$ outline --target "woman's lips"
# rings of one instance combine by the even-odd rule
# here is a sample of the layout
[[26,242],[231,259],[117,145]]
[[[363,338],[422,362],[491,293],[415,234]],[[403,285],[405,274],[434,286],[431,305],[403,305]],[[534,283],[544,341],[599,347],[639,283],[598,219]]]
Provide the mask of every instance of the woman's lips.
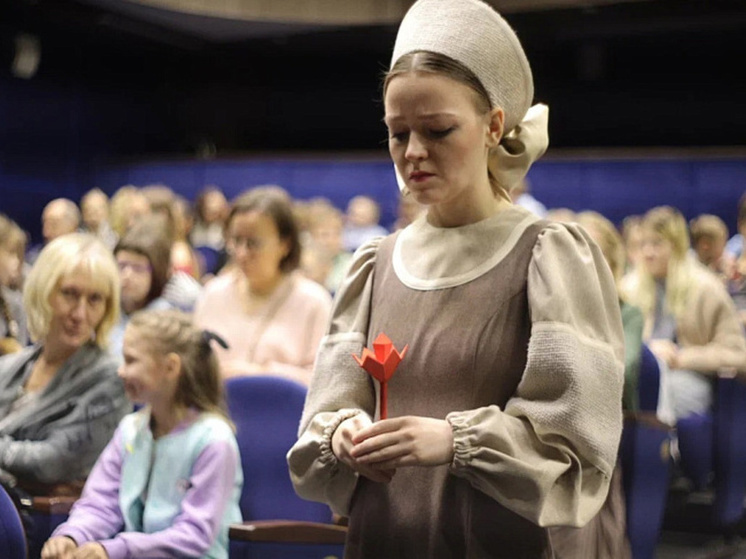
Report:
[[430,173],[420,171],[416,171],[412,173],[411,172],[410,177],[409,177],[411,181],[416,182],[421,182],[425,180],[426,180],[434,175]]

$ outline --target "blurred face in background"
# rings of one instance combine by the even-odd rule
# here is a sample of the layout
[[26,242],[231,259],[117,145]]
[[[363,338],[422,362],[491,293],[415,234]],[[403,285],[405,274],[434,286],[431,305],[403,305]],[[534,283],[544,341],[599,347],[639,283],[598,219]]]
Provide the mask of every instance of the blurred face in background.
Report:
[[4,286],[8,286],[16,280],[20,270],[21,262],[18,250],[13,246],[11,246],[7,243],[3,243],[1,238],[0,241],[0,285]]
[[206,223],[218,223],[223,222],[228,212],[228,204],[224,195],[218,191],[210,191],[205,196],[203,208],[203,218]]
[[313,224],[310,231],[313,241],[326,251],[331,254],[335,255],[342,251],[343,247],[343,229],[344,225],[341,217],[333,216],[329,216],[328,218]]
[[269,293],[275,288],[284,275],[280,267],[280,263],[290,252],[289,242],[281,238],[277,226],[272,217],[256,211],[250,211],[235,214],[228,225],[227,233],[227,246],[233,261],[245,276],[252,291]]
[[54,201],[47,205],[42,214],[42,235],[47,243],[62,235],[76,231],[78,224],[76,220],[72,218],[68,210],[62,202]]
[[119,250],[115,256],[120,273],[121,283],[121,304],[124,311],[129,314],[144,307],[151,288],[152,278],[152,268],[149,259],[141,254],[125,250]]
[[104,194],[92,193],[85,197],[81,204],[82,218],[84,223],[89,230],[94,232],[98,230],[102,223],[108,220],[108,199]]
[[660,234],[644,227],[641,231],[641,246],[640,250],[641,262],[647,271],[656,279],[662,279],[666,278],[668,272],[668,268],[673,252],[673,247],[672,243]]

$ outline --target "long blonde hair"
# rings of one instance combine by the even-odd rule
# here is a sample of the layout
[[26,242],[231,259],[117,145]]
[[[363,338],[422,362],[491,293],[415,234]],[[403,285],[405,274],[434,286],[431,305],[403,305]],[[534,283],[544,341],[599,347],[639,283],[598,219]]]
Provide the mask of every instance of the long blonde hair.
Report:
[[177,354],[181,360],[181,372],[175,396],[176,404],[221,416],[230,423],[224,398],[222,382],[217,358],[210,344],[210,338],[194,326],[190,315],[181,311],[173,310],[142,310],[134,312],[126,328],[133,330],[138,338],[156,355]]
[[[641,224],[644,231],[659,235],[671,244],[672,250],[665,281],[665,294],[664,308],[677,319],[683,314],[686,308],[691,290],[696,281],[696,269],[694,263],[689,255],[690,241],[686,220],[678,210],[670,206],[659,206],[648,211],[643,217]],[[636,280],[628,288],[626,292],[631,302],[639,307],[647,318],[654,316],[656,301],[656,289],[655,280],[643,265],[635,272]]]

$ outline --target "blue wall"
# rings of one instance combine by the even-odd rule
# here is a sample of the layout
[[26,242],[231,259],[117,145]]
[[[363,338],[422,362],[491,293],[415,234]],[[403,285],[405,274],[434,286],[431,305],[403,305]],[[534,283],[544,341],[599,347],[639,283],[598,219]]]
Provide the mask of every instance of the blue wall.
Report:
[[[547,159],[536,162],[529,175],[534,196],[551,208],[566,207],[576,211],[594,209],[618,224],[628,215],[641,213],[657,205],[674,204],[688,219],[702,213],[718,214],[735,233],[738,198],[746,189],[746,158],[692,158],[631,159]],[[391,162],[383,155],[376,158],[281,158],[198,161],[159,161],[100,166],[92,172],[93,182],[109,193],[125,184],[143,185],[158,182],[166,183],[192,200],[203,184],[217,184],[230,196],[257,184],[280,184],[299,200],[324,195],[342,209],[353,195],[367,193],[382,202],[382,222],[389,226],[395,219],[397,192]]]

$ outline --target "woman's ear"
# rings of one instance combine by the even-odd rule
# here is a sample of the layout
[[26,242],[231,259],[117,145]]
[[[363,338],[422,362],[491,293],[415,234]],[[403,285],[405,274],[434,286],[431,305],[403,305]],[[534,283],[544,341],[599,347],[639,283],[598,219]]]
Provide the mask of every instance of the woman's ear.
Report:
[[487,115],[488,123],[487,121],[488,126],[486,142],[487,147],[491,149],[496,148],[499,144],[503,136],[504,128],[504,121],[505,117],[503,109],[498,107],[491,110]]

